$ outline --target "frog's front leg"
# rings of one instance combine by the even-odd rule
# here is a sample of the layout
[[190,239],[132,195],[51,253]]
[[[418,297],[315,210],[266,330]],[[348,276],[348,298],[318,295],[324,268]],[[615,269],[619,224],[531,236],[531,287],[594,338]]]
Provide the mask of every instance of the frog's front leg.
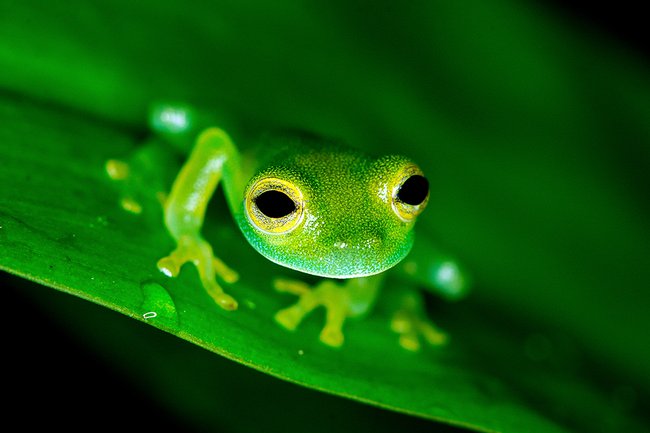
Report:
[[[237,309],[237,301],[225,292],[215,279],[218,274],[225,282],[235,282],[238,278],[237,274],[216,257],[210,244],[204,240],[200,233],[203,223],[207,205],[215,190],[227,164],[237,164],[237,152],[229,137],[222,129],[210,128],[200,134],[188,159],[176,179],[164,207],[165,224],[177,244],[176,248],[167,256],[159,260],[157,264],[161,272],[171,277],[177,276],[183,263],[191,262],[196,266],[203,286],[219,306],[227,310]],[[230,167],[229,173],[235,172],[235,167]]]
[[334,347],[340,347],[344,341],[342,327],[347,318],[360,316],[368,312],[375,301],[383,276],[373,276],[346,280],[341,284],[333,280],[325,279],[312,288],[302,281],[278,279],[273,282],[277,291],[293,294],[299,296],[299,300],[293,305],[278,312],[275,316],[275,320],[285,328],[294,331],[308,313],[320,306],[326,307],[326,322],[320,334],[320,340],[327,345]]

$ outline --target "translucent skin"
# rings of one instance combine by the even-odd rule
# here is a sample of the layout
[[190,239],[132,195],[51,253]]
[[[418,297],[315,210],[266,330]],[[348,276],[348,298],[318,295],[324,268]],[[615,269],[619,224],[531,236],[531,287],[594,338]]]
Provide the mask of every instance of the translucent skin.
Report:
[[[200,236],[207,205],[219,184],[223,185],[229,207],[237,224],[248,241],[260,254],[277,264],[312,275],[347,280],[341,285],[325,280],[312,288],[299,281],[275,280],[273,284],[277,290],[299,296],[298,303],[275,314],[276,321],[287,329],[294,330],[306,314],[321,305],[327,309],[326,323],[319,339],[326,344],[337,347],[343,344],[342,326],[346,318],[361,316],[370,310],[383,282],[383,273],[401,262],[409,253],[414,243],[414,229],[416,218],[426,205],[428,197],[416,204],[400,202],[397,194],[404,181],[413,175],[423,176],[418,167],[407,158],[400,156],[370,157],[333,141],[308,134],[266,134],[240,152],[226,132],[216,127],[199,129],[192,110],[185,107],[164,104],[154,107],[151,119],[152,129],[178,143],[180,137],[197,135],[195,145],[179,174],[164,205],[165,225],[177,244],[176,249],[158,261],[158,268],[169,277],[176,276],[185,262],[192,262],[197,268],[204,288],[220,307],[229,310],[237,309],[237,301],[223,290],[216,278],[232,284],[239,276],[216,257],[211,245]],[[409,257],[398,270],[402,276],[433,288],[448,298],[456,299],[466,292],[467,280],[453,260],[422,241],[417,249],[418,255]],[[401,334],[400,343],[405,349],[418,350],[420,336],[431,344],[442,344],[446,337],[424,318],[420,297],[407,292],[393,320],[393,330]],[[259,197],[269,190],[280,191],[293,201],[294,210],[278,217],[269,217],[259,205]]]
[[[271,177],[288,180],[300,190],[305,206],[300,223],[286,234],[267,233],[257,228],[248,216],[242,204],[243,198],[232,203],[232,211],[239,226],[249,243],[259,252],[273,262],[306,273],[325,277],[344,279],[378,274],[396,265],[408,254],[413,243],[414,220],[407,222],[399,218],[392,209],[390,198],[386,193],[401,170],[413,164],[404,157],[387,157],[375,159],[328,141],[297,137],[266,137],[260,148],[268,153],[243,191],[246,196],[249,187],[259,179]],[[272,152],[274,142],[278,146]]]

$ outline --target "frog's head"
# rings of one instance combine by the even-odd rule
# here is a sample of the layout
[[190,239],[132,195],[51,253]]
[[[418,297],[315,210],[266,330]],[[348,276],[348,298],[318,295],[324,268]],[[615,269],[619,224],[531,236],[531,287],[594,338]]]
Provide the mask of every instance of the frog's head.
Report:
[[238,217],[243,233],[254,248],[270,260],[279,264],[305,273],[332,278],[346,278],[366,276],[382,272],[397,264],[408,254],[413,243],[413,229],[416,217],[426,206],[429,194],[428,183],[419,167],[405,157],[391,156],[372,159],[348,150],[325,150],[321,148],[295,154],[262,168],[251,180],[245,190],[242,211]]

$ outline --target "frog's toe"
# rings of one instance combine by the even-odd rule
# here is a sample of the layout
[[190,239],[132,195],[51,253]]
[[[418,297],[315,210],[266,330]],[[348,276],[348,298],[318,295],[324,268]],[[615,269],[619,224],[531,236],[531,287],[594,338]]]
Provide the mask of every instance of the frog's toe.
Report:
[[301,281],[281,278],[278,278],[273,281],[273,285],[276,291],[283,293],[289,293],[299,296],[299,301],[293,305],[277,312],[275,316],[275,321],[285,328],[292,331],[296,329],[306,315],[319,305],[320,303],[316,298],[309,285]]
[[303,296],[311,291],[309,285],[301,281],[287,279],[281,278],[276,278],[273,282],[274,289],[281,293],[288,293],[293,294],[299,296]]
[[287,308],[277,312],[274,317],[276,322],[288,330],[292,331],[296,329],[302,319],[302,315],[299,311],[292,307]]
[[196,266],[202,285],[206,291],[220,307],[226,310],[234,310],[238,308],[238,303],[234,298],[226,293],[216,280],[217,275],[221,277],[227,282],[235,282],[239,275],[214,255],[212,247],[198,235],[184,235],[178,239],[176,249],[167,256],[157,262],[158,269],[169,277],[176,277],[185,263],[190,262]]
[[416,352],[420,350],[421,346],[419,339],[416,334],[412,333],[404,334],[400,335],[399,339],[399,343],[401,347],[412,352]]
[[179,274],[182,263],[175,259],[173,255],[171,255],[160,259],[157,263],[158,270],[164,274],[169,277],[175,277]]
[[234,270],[225,264],[222,260],[217,257],[213,257],[213,266],[217,275],[220,275],[223,280],[227,283],[231,284],[237,282],[239,279],[239,274]]
[[215,291],[208,290],[208,292],[213,299],[222,309],[230,311],[236,310],[238,307],[238,302],[231,296],[223,292],[219,286],[218,289]]
[[131,169],[129,164],[125,161],[114,159],[108,159],[105,164],[105,169],[107,174],[113,181],[117,181],[121,183],[121,195],[119,203],[123,210],[131,213],[138,214],[142,213],[142,206],[140,202],[133,197],[133,189],[129,183],[129,179],[131,175]]
[[434,326],[428,321],[425,321],[420,324],[420,331],[423,336],[430,345],[438,346],[446,344],[448,340],[448,335],[444,332],[441,331]]
[[341,347],[344,342],[344,336],[342,331],[339,327],[329,326],[325,326],[321,333],[319,339],[324,343],[332,347]]
[[125,196],[120,199],[120,205],[122,209],[126,211],[137,215],[142,213],[143,209],[142,204],[132,197],[128,196]]
[[125,161],[114,159],[108,159],[105,164],[105,169],[108,175],[111,179],[116,181],[121,180],[125,180],[129,175],[130,169],[129,165]]

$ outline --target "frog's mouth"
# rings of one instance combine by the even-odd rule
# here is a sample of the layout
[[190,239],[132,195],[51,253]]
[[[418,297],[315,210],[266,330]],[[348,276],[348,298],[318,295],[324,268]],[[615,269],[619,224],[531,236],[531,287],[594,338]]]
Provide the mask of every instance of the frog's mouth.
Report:
[[326,278],[343,279],[365,277],[381,273],[393,267],[407,256],[411,248],[412,242],[403,242],[402,246],[388,251],[381,245],[370,247],[371,242],[366,242],[363,249],[343,242],[337,242],[325,253],[297,253],[289,260],[283,260],[284,254],[274,254],[268,250],[257,250],[271,261],[282,266],[305,273]]

